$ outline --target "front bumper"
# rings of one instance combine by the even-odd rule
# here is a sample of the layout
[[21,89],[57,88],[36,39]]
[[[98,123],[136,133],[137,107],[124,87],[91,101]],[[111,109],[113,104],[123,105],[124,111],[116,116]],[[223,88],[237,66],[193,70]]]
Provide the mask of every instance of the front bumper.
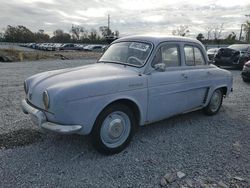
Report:
[[22,109],[25,114],[29,114],[31,116],[31,120],[32,120],[34,124],[38,125],[38,126],[51,131],[64,134],[70,134],[80,132],[80,131],[82,128],[82,126],[80,125],[65,125],[54,123],[48,121],[44,112],[40,110],[35,108],[29,104],[28,104],[26,100],[22,100],[21,107],[22,105]]

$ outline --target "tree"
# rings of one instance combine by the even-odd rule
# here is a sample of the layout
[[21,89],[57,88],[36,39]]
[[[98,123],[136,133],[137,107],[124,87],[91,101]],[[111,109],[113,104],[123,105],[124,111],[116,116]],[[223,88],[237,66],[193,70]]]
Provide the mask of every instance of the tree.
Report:
[[64,31],[60,29],[58,29],[52,33],[55,35],[51,38],[52,43],[53,42],[60,43],[64,43],[71,42],[71,38],[70,34],[66,33],[64,33]]
[[6,30],[4,34],[4,40],[7,42],[22,42],[20,43],[34,42],[35,38],[34,33],[32,32],[24,26],[18,25],[20,26],[12,26],[8,25]]
[[99,29],[101,33],[103,38],[104,38],[108,37],[112,35],[112,31],[106,26],[103,26],[99,27]]
[[89,34],[88,38],[91,42],[95,42],[99,40],[100,40],[100,36],[98,34],[96,29],[91,29],[90,36]]
[[216,40],[220,39],[222,35],[222,31],[224,30],[223,26],[224,26],[223,22],[221,25],[218,25],[213,28],[213,33],[215,41]]
[[250,20],[246,21],[246,22],[243,27],[244,27],[244,30],[246,38],[246,42],[250,42]]
[[177,27],[177,29],[172,31],[172,34],[175,35],[181,36],[185,36],[190,32],[187,25],[179,25],[181,26]]
[[4,33],[2,32],[0,32],[0,41],[1,43],[4,39]]
[[211,27],[207,27],[206,29],[207,35],[207,40],[210,40],[211,38],[212,28]]
[[205,38],[202,33],[199,33],[196,38],[198,40],[202,42],[203,39]]
[[49,42],[50,38],[50,36],[49,35],[44,33],[44,30],[40,29],[37,33],[34,33],[35,41],[36,43],[40,43]]
[[79,41],[81,37],[86,31],[87,30],[83,27],[78,25],[72,25],[72,27],[70,31],[72,34],[72,39],[75,40]]

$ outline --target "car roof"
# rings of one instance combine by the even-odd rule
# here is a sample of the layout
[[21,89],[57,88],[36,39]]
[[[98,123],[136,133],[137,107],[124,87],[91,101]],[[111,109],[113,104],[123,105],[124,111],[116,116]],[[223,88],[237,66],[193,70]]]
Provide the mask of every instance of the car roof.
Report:
[[128,36],[120,38],[114,41],[113,43],[125,41],[141,41],[150,42],[154,44],[155,45],[157,45],[162,42],[169,41],[187,42],[191,42],[201,44],[198,40],[186,37],[177,36],[165,35],[135,35],[131,36]]

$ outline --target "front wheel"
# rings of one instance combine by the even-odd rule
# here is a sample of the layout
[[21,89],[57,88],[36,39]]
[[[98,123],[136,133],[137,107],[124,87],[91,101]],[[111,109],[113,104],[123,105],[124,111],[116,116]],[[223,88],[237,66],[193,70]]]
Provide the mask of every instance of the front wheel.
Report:
[[133,135],[135,126],[135,119],[133,114],[129,107],[123,104],[113,104],[115,105],[108,106],[98,117],[95,123],[92,133],[93,144],[98,151],[105,154],[112,154],[121,152],[129,143]]
[[216,114],[219,110],[222,104],[223,98],[223,94],[221,89],[216,89],[218,90],[215,90],[212,96],[211,96],[209,104],[204,108],[204,113],[208,115],[212,115]]

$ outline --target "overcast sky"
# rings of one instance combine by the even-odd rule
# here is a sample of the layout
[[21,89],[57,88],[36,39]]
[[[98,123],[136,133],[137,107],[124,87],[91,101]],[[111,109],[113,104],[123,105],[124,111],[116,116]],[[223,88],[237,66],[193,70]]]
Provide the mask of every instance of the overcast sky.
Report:
[[245,22],[247,18],[245,15],[250,13],[250,0],[195,0],[191,1],[175,0],[136,0],[88,0],[36,0],[0,0],[0,29],[6,28],[7,25],[22,25],[26,26],[33,31],[37,31],[40,29],[44,29],[46,33],[51,35],[53,31],[60,28],[69,33],[72,24],[81,25],[88,29],[93,28],[98,28],[103,25],[107,25],[107,15],[110,14],[111,18],[111,29],[120,31],[121,36],[133,34],[146,34],[150,33],[171,34],[173,29],[181,25],[188,25],[190,30],[190,35],[193,36],[199,33],[206,33],[206,28],[215,26],[224,23],[224,32],[227,33],[232,31],[239,33],[241,24]]

